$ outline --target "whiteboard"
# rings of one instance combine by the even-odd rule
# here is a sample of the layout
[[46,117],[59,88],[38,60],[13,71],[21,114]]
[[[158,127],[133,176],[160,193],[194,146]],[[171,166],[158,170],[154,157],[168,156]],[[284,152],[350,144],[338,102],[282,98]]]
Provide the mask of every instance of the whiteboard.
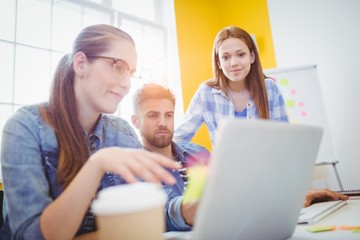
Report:
[[274,79],[277,83],[284,96],[289,117],[291,123],[298,124],[305,124],[319,126],[323,128],[324,132],[319,151],[316,163],[329,163],[338,161],[334,145],[331,136],[327,121],[326,113],[316,65],[308,65],[310,66],[305,66],[290,68],[282,68],[268,69],[264,70],[265,75]]

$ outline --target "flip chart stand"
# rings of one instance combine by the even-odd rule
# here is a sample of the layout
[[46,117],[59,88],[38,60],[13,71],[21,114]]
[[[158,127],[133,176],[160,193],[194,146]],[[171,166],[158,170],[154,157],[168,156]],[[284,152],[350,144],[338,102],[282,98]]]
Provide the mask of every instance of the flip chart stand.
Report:
[[344,189],[341,181],[340,178],[339,174],[337,170],[336,165],[337,163],[338,165],[339,161],[335,161],[331,162],[323,162],[315,163],[315,166],[331,165],[332,165],[335,173],[335,175],[337,179],[340,189],[340,191],[344,191]]

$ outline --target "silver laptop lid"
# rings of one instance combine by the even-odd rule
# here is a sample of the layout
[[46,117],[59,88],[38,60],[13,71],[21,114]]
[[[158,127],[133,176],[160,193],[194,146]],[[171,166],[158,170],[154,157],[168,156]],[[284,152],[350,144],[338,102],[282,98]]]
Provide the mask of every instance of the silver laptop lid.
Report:
[[218,128],[212,156],[209,167],[209,173],[204,191],[194,224],[194,239],[207,239],[285,239],[291,236],[295,228],[305,195],[310,183],[313,168],[321,141],[323,130],[319,127],[262,120],[234,119],[227,119],[222,121]]

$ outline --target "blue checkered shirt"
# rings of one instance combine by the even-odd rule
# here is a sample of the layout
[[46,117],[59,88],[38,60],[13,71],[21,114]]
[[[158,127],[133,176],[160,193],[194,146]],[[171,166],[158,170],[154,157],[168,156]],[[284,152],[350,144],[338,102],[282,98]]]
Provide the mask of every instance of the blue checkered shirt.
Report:
[[[207,86],[205,83],[202,83],[197,91],[194,95],[186,112],[184,120],[177,128],[175,131],[174,138],[177,141],[190,141],[203,123],[205,123],[208,129],[212,143],[214,141],[214,135],[220,120],[225,117],[235,117],[235,107],[231,100],[226,95],[224,91]],[[271,79],[265,79],[265,83],[268,97],[270,120],[289,122],[284,99],[275,81]],[[250,97],[247,104],[247,119],[255,119],[259,118],[257,109],[254,100]]]

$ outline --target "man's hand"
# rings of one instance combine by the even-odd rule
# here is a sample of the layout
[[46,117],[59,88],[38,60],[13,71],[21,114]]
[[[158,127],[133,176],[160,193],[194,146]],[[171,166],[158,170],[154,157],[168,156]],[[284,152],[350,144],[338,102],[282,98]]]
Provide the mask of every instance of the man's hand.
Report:
[[311,190],[306,194],[305,201],[303,207],[307,207],[316,202],[320,202],[332,200],[347,200],[349,197],[345,195],[332,191],[328,189],[313,189],[315,190]]
[[186,203],[182,202],[181,205],[181,211],[186,224],[191,225],[193,225],[195,216],[197,210],[198,204],[200,202],[192,202]]

